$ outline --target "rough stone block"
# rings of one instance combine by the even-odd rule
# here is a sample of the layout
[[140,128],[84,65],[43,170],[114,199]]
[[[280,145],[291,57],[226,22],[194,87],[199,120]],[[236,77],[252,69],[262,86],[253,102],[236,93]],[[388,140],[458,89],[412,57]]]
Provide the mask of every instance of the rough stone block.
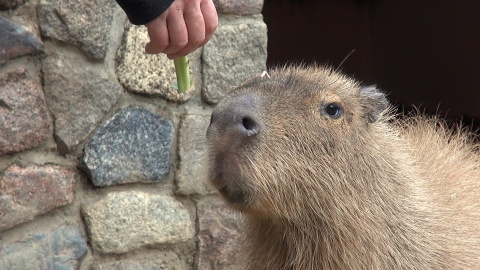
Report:
[[[156,251],[154,256],[148,255],[142,255],[141,258],[128,259],[124,259],[116,261],[95,263],[92,270],[160,270],[191,270],[192,266],[178,256],[178,254],[173,251],[161,251],[157,252]],[[194,249],[189,252],[194,252]]]
[[222,99],[231,88],[241,83],[254,76],[260,76],[262,72],[266,70],[267,46],[267,28],[261,16],[254,16],[253,19],[241,20],[234,22],[226,22],[221,23],[213,37],[204,48],[202,57],[203,61],[203,79],[204,85],[202,93],[202,99],[206,102],[216,104]]
[[[1,66],[11,59],[27,55],[34,55],[43,52],[43,43],[39,37],[35,33],[31,31],[26,27],[0,16],[0,37],[2,37],[0,40],[0,66]],[[2,5],[1,0],[0,1],[0,8]]]
[[[174,63],[163,54],[152,55],[144,53],[144,46],[149,42],[148,34],[146,28],[132,25],[129,25],[125,31],[122,44],[118,50],[116,71],[118,79],[124,86],[128,90],[135,93],[160,96],[168,100],[176,102],[185,102],[189,100],[195,91],[195,82],[193,79],[192,68],[190,68],[190,73],[192,80],[192,85],[190,90],[185,93],[178,93],[178,90],[173,87],[176,83],[176,79]],[[198,61],[199,53],[193,53],[188,56],[191,64],[194,61]]]
[[117,113],[95,132],[85,146],[83,160],[87,173],[95,186],[106,186],[136,182],[166,182],[170,169],[170,159],[174,129],[172,121],[162,116],[140,108],[126,108]]
[[207,144],[205,135],[210,121],[210,115],[187,115],[182,119],[179,134],[179,168],[176,175],[177,179],[177,193],[182,195],[201,194],[210,194],[218,192],[209,182],[209,175],[207,149],[206,148]]
[[137,192],[131,191],[127,192],[110,193],[105,197],[93,204],[83,208],[83,212],[94,249],[101,253],[116,253],[118,254],[133,251],[141,247],[169,243],[173,243],[185,241],[191,239],[194,235],[194,226],[188,211],[183,204],[169,196],[163,195],[155,195],[142,192]]
[[213,0],[215,5],[218,13],[246,15],[260,14],[262,10],[263,6],[264,0],[244,0],[240,1],[236,0]]
[[48,165],[40,166],[32,164],[23,168],[17,165],[13,165],[5,170],[0,176],[0,231],[10,228],[20,223],[32,220],[36,216],[48,212],[58,207],[69,204],[73,201],[74,193],[74,185],[79,174],[73,169],[63,167],[55,165]]
[[0,244],[0,269],[27,269],[54,270],[77,269],[81,260],[87,251],[87,244],[78,227],[72,225],[55,228],[50,231],[33,233],[27,236],[22,240],[17,242],[7,243]]
[[198,269],[212,270],[217,269],[245,269],[242,266],[240,252],[241,248],[242,238],[241,231],[242,221],[238,215],[227,208],[219,197],[205,197],[197,203],[198,227],[199,252],[196,261]]
[[0,78],[0,155],[17,152],[38,146],[50,133],[50,129],[51,119],[48,113],[48,109],[45,102],[41,84],[40,82],[29,78],[25,69],[17,69],[6,74]]
[[91,57],[100,61],[105,58],[108,44],[108,38],[113,20],[114,9],[119,8],[115,1],[107,0],[88,1],[66,0],[61,1],[53,0],[41,0],[38,9],[38,14],[40,25],[42,35],[75,45],[84,51]]
[[60,152],[63,154],[70,152],[73,148],[83,141],[88,134],[94,129],[96,124],[111,108],[115,104],[123,89],[114,76],[109,73],[103,66],[94,66],[83,58],[55,47],[50,54],[43,60],[44,90],[47,103],[54,117],[55,123],[55,134]]

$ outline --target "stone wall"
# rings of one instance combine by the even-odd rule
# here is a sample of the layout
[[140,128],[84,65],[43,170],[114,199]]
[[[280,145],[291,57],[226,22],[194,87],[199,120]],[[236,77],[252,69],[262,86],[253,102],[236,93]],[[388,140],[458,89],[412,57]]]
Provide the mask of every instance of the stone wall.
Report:
[[240,269],[236,254],[240,237],[238,232],[241,221],[236,214],[227,210],[216,192],[208,183],[205,134],[212,108],[232,86],[266,69],[266,27],[260,14],[263,4],[262,0],[216,0],[220,23],[216,34],[205,47],[189,56],[193,83],[192,91],[179,95],[174,88],[175,75],[172,61],[161,55],[145,55],[142,48],[148,40],[145,28],[131,25],[113,0],[0,0],[0,269]]

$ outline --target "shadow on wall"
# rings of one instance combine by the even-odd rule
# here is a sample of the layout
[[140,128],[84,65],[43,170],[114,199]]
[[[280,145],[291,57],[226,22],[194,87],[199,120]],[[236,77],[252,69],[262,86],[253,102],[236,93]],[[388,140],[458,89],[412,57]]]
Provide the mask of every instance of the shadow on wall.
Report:
[[454,120],[463,119],[464,124],[480,128],[480,20],[480,1],[437,1],[433,0],[415,1],[355,0],[265,0],[263,15],[268,28],[268,63],[270,67],[292,62],[315,62],[338,66],[351,51],[356,50],[341,67],[343,71],[367,84],[375,84],[389,94],[389,98],[401,108],[409,111],[413,105],[432,113],[437,112]]

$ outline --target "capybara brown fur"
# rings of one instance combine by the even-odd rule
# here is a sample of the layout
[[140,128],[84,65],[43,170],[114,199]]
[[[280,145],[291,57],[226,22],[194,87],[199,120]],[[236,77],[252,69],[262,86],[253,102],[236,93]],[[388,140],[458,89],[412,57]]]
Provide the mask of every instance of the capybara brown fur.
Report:
[[414,116],[398,119],[393,114],[384,94],[374,87],[362,87],[360,83],[329,68],[296,66],[272,70],[269,75],[252,79],[234,89],[215,109],[207,133],[211,163],[212,181],[231,207],[241,212],[245,218],[245,238],[243,259],[248,269],[480,269],[480,151],[473,134],[459,128],[452,130],[435,117]]

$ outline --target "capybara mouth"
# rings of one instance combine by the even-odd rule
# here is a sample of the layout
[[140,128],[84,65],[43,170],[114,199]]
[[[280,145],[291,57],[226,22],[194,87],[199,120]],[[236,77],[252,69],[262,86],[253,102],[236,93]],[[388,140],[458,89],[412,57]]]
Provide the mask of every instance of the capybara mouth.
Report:
[[229,203],[237,205],[247,206],[248,204],[246,193],[244,191],[237,189],[232,189],[226,186],[224,186],[218,189],[221,195],[228,200]]
[[[241,177],[232,170],[225,171],[215,172],[214,176],[212,180],[213,185],[217,188],[220,194],[230,203],[237,205],[248,205],[247,198],[247,192],[242,187],[244,183],[241,182]],[[222,167],[221,164],[216,163],[214,167],[217,168]]]
[[224,186],[218,189],[218,190],[222,196],[223,195],[224,197],[228,197],[228,192],[226,186]]

